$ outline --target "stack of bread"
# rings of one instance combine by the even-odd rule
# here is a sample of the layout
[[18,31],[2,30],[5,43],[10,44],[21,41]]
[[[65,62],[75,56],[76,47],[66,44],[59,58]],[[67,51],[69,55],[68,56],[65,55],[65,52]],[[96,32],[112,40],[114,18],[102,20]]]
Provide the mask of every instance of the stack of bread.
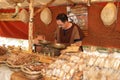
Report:
[[72,80],[70,79],[74,80],[77,79],[75,80],[80,80],[80,77],[76,77],[79,75],[77,74],[81,74],[81,72],[79,68],[79,65],[81,65],[85,62],[83,62],[82,53],[74,54],[76,53],[64,53],[66,54],[62,54],[54,63],[50,64],[48,68],[46,70],[45,74],[47,77],[51,77],[52,79],[63,80]]
[[119,77],[120,73],[120,70],[119,72],[120,68],[120,59],[115,57],[110,54],[111,55],[108,54],[103,56],[102,54],[98,55],[88,55],[88,56],[85,63],[86,63],[86,66],[83,73],[84,77],[82,77],[86,80],[120,80],[120,75]]
[[120,70],[119,72],[120,68],[120,59],[107,54],[108,55],[93,55],[78,53],[79,54],[71,53],[64,53],[66,54],[62,54],[55,62],[50,65],[46,71],[45,75],[49,76],[47,77],[52,77],[52,79],[63,80],[80,80],[80,76],[78,76],[79,73],[83,71],[83,79],[88,80],[120,80]]

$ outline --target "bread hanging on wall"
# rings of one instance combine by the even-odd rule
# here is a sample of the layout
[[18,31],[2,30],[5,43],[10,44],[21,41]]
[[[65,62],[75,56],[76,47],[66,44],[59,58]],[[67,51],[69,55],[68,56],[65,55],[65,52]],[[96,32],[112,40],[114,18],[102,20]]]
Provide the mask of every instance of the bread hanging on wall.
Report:
[[108,26],[112,24],[116,21],[117,17],[117,9],[115,4],[113,3],[107,3],[105,7],[102,9],[101,14],[101,18],[103,22],[103,24]]
[[52,19],[52,14],[49,8],[45,8],[41,11],[40,16],[40,18],[43,23],[47,25],[51,23]]
[[27,23],[29,20],[29,13],[26,11],[28,10],[22,9],[19,14],[19,18],[22,22]]

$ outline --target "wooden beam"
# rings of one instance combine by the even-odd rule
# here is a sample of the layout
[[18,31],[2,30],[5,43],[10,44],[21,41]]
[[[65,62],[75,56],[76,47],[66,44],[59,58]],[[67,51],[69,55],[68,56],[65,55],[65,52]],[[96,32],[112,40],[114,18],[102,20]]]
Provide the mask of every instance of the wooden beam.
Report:
[[29,40],[28,38],[29,47],[29,51],[32,52],[33,42],[33,21],[34,11],[34,7],[33,6],[34,0],[30,0],[29,7],[30,14],[29,23],[29,29],[28,33],[29,31],[28,35],[30,36],[28,36]]
[[19,14],[14,18],[12,18],[13,14],[14,13],[0,13],[0,21],[21,21],[20,18]]

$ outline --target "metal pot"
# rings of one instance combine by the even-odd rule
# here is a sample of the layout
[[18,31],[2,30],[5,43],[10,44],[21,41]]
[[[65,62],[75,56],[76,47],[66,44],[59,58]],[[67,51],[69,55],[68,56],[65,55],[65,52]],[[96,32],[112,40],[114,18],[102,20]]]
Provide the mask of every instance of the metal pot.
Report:
[[45,45],[51,44],[50,43],[50,42],[45,40],[39,40],[39,43]]
[[55,43],[50,46],[57,49],[65,49],[67,47],[63,44],[57,43]]

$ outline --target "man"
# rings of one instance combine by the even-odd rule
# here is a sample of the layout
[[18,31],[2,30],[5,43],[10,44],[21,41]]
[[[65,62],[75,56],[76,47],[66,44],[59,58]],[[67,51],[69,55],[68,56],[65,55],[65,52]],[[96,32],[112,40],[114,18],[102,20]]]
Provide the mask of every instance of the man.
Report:
[[[56,42],[66,44],[67,45],[74,44],[78,46],[81,46],[82,42],[82,40],[84,37],[84,35],[82,31],[79,26],[75,24],[68,21],[68,18],[66,14],[62,13],[58,14],[58,16],[56,17],[56,21],[59,27],[57,28],[55,38],[56,38]],[[81,48],[82,50],[82,47]]]

